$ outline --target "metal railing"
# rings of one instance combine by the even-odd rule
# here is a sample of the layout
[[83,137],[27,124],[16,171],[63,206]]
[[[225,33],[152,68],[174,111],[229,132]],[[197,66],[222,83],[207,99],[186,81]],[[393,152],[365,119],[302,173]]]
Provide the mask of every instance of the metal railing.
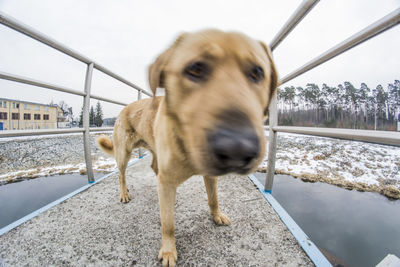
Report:
[[[36,80],[28,77],[24,77],[0,71],[0,79],[22,83],[75,95],[82,96],[84,100],[83,103],[83,128],[69,129],[52,129],[38,130],[12,131],[0,132],[0,137],[22,136],[33,135],[57,134],[74,133],[83,133],[85,159],[88,178],[89,183],[93,183],[94,179],[90,149],[90,132],[101,131],[111,131],[113,127],[95,128],[90,128],[89,121],[90,98],[110,103],[126,106],[129,103],[125,103],[95,95],[91,93],[91,86],[93,70],[96,69],[113,78],[133,88],[138,91],[138,99],[142,99],[142,94],[152,97],[152,94],[134,84],[104,67],[96,62],[67,47],[60,43],[28,26],[5,14],[0,11],[0,23],[31,38],[36,40],[57,50],[87,65],[86,75],[85,80],[84,91],[77,90]],[[140,149],[139,156],[143,155]]]
[[[27,36],[51,47],[87,65],[84,91],[80,91],[29,78],[7,73],[0,71],[0,78],[8,80],[81,96],[84,98],[83,115],[83,128],[73,129],[54,129],[27,131],[10,131],[0,133],[0,137],[30,135],[56,134],[82,132],[84,137],[84,150],[89,182],[93,182],[93,170],[91,166],[89,133],[94,131],[111,130],[113,128],[89,128],[89,107],[91,98],[119,105],[126,105],[128,104],[95,95],[90,92],[93,69],[96,69],[113,78],[137,90],[139,100],[143,95],[152,96],[152,94],[107,69],[96,62],[61,44],[47,36],[12,18],[0,12],[0,23]],[[269,142],[267,176],[265,190],[271,191],[275,169],[277,132],[286,132],[346,139],[400,146],[400,134],[393,132],[340,129],[329,129],[313,127],[300,127],[278,126],[277,93],[272,97],[269,112],[269,126],[265,127],[269,130]],[[340,54],[385,31],[400,23],[400,8],[399,8],[325,52],[315,58],[291,73],[285,76],[278,82],[281,85],[297,77]],[[269,44],[272,51],[277,47],[313,8],[320,1],[316,0],[304,0]]]
[[[267,165],[266,180],[264,187],[266,192],[271,192],[273,184],[275,169],[277,138],[277,132],[284,132],[320,136],[368,142],[383,144],[388,145],[400,146],[400,133],[393,132],[361,130],[306,127],[278,126],[278,118],[277,95],[276,93],[271,100],[269,111],[269,126],[265,127],[269,132],[268,167]],[[384,17],[368,26],[315,58],[279,80],[279,86],[293,79],[343,53],[389,29],[400,23],[400,7]],[[270,44],[272,52],[311,10],[318,2],[318,0],[304,0],[289,19],[279,32],[273,39]]]

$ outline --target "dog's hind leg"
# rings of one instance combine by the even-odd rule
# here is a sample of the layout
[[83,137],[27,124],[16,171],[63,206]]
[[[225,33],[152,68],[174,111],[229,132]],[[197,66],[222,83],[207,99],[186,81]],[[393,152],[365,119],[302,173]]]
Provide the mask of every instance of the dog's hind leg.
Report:
[[120,194],[120,201],[124,203],[130,202],[130,198],[129,191],[126,184],[126,170],[128,162],[131,156],[131,152],[127,151],[125,150],[127,149],[122,149],[116,153],[116,159],[119,171]]
[[210,210],[211,215],[213,218],[214,222],[218,225],[229,225],[230,221],[228,217],[220,211],[219,207],[218,198],[217,185],[218,181],[218,177],[212,176],[204,176],[204,182],[205,184],[208,197],[208,202]]
[[152,160],[151,167],[157,176],[158,172],[158,164],[156,156],[154,152],[152,151],[151,151],[153,159]]
[[114,154],[117,164],[119,171],[120,195],[120,202],[126,203],[130,201],[129,191],[126,184],[126,170],[128,162],[131,156],[134,141],[132,137],[127,134],[124,130],[119,129],[114,132]]

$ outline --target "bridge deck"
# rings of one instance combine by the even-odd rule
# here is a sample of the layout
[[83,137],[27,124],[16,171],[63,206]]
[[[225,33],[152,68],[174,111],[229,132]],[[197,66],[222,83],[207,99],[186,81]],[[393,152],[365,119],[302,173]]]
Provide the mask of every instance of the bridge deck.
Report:
[[[156,178],[149,166],[151,158],[146,158],[127,169],[128,185],[133,198],[129,204],[120,204],[119,199],[119,188],[117,176],[112,176],[91,187],[87,190],[58,205],[0,237],[0,266],[45,266],[49,265],[88,266],[158,266],[157,256],[160,245],[160,225]],[[201,177],[193,177],[178,188],[175,218],[178,259],[178,266],[186,265],[195,266],[201,265],[220,266],[309,266],[313,264],[276,213],[248,178],[235,175],[220,177],[219,187],[220,203],[222,209],[231,219],[231,225],[223,227],[216,226],[209,215],[205,188]]]

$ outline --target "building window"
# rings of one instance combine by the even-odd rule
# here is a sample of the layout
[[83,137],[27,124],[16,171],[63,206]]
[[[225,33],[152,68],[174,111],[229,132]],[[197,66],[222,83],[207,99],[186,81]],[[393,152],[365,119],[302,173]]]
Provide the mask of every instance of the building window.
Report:
[[3,101],[3,108],[7,108],[7,101]]
[[26,103],[24,105],[24,109],[26,110],[30,110],[30,105]]
[[19,120],[19,117],[20,119],[19,113],[12,113],[12,120]]
[[24,120],[31,120],[31,114],[27,113],[24,113]]
[[0,112],[0,120],[7,120],[7,113],[5,112]]
[[41,119],[41,115],[39,114],[34,114],[34,120],[40,120]]
[[43,120],[49,120],[49,115],[48,114],[44,114],[43,116]]
[[49,107],[48,106],[44,106],[44,111],[49,111]]
[[12,104],[12,108],[15,109],[16,107],[16,103],[14,101]]
[[40,105],[35,105],[35,110],[40,111]]

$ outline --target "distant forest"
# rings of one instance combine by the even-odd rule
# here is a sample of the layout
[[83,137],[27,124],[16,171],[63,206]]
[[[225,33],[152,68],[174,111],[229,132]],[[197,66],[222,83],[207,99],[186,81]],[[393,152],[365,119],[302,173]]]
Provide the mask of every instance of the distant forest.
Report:
[[365,83],[361,83],[360,87],[355,86],[349,82],[345,82],[335,87],[331,87],[324,83],[321,88],[316,84],[310,83],[304,87],[296,87],[292,86],[288,87],[280,88],[278,95],[278,105],[279,111],[278,115],[279,125],[294,126],[310,126],[361,129],[370,129],[395,131],[397,128],[397,123],[400,119],[400,81],[396,80],[385,87],[379,85],[374,89],[369,88]]

